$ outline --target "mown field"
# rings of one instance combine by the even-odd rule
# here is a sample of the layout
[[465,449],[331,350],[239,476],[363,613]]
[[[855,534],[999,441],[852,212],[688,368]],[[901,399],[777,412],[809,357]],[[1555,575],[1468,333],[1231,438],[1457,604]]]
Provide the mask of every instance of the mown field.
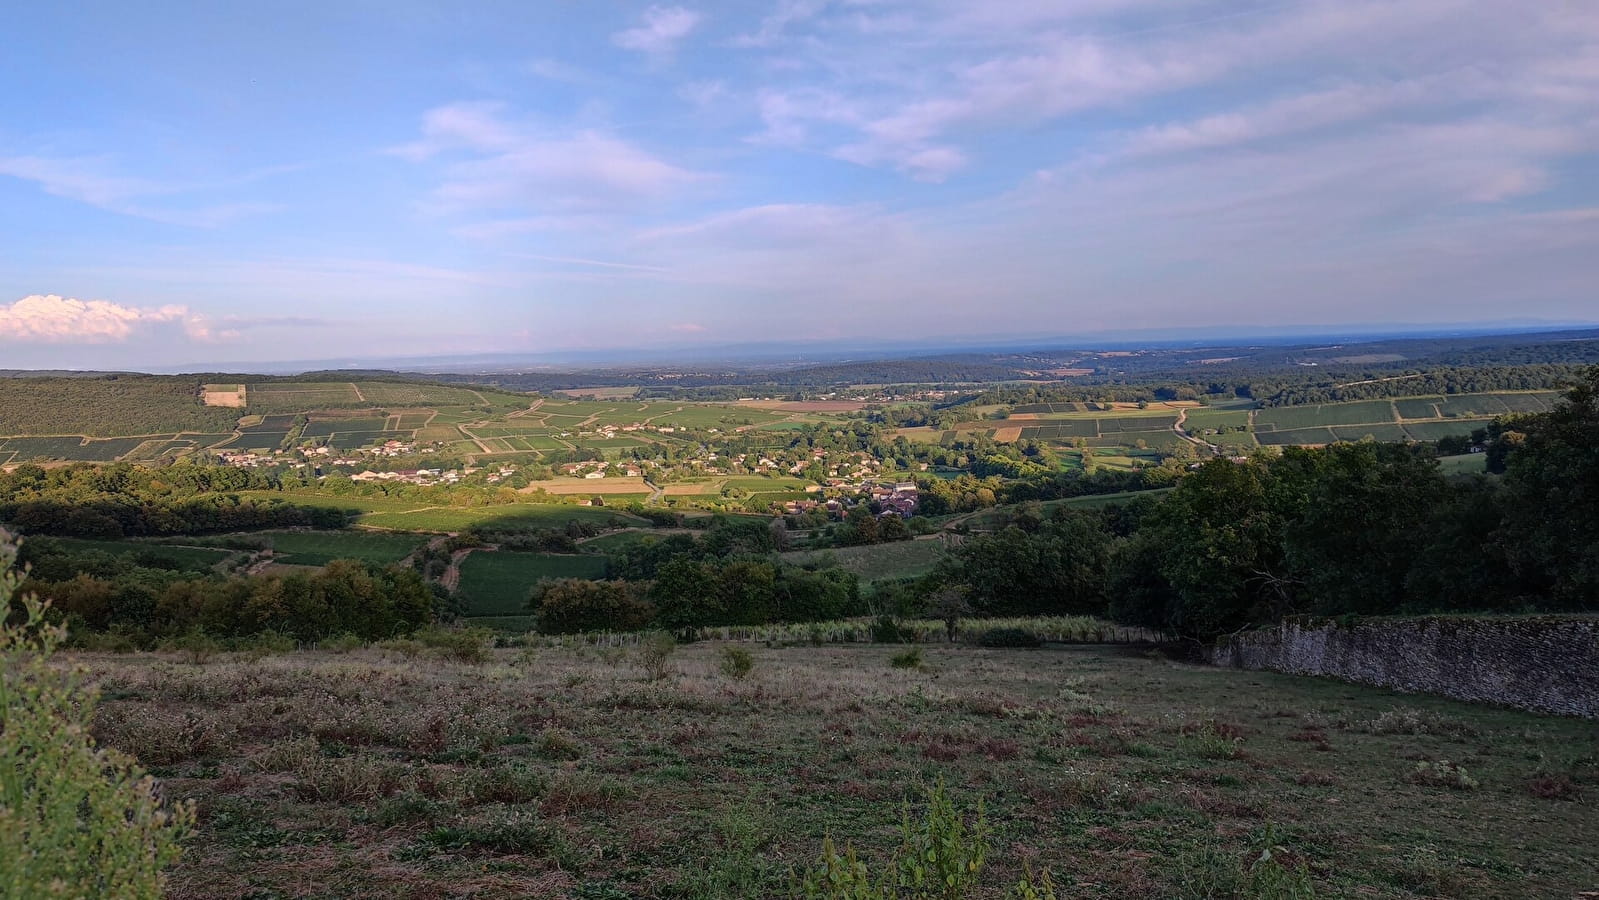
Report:
[[[173,655],[79,655],[104,691],[95,735],[152,766],[168,798],[197,800],[200,822],[171,878],[172,898],[256,897],[421,898],[746,898],[787,896],[789,870],[812,864],[826,835],[875,862],[897,843],[902,802],[917,816],[925,789],[939,780],[968,816],[981,801],[992,836],[985,897],[998,898],[1026,862],[1052,872],[1064,898],[1309,897],[1309,891],[1260,893],[1256,865],[1268,852],[1325,897],[1464,898],[1575,897],[1599,884],[1599,725],[1298,677],[1196,667],[1110,647],[1032,651],[928,648],[922,669],[891,668],[892,646],[753,648],[754,670],[743,680],[720,673],[714,643],[679,649],[660,681],[646,681],[632,650],[503,649],[479,665],[434,656],[417,643],[386,650],[299,653],[192,665]],[[1453,772],[1443,761],[1465,767],[1455,786],[1428,773]]]
[[526,614],[529,592],[538,581],[545,578],[604,578],[607,560],[601,555],[549,554],[503,551],[473,551],[461,562],[458,595],[465,616],[512,616]]
[[404,559],[426,542],[427,535],[376,532],[342,531],[268,531],[252,533],[269,542],[277,560],[292,565],[321,566],[336,559],[358,559],[383,565],[396,563]]
[[840,567],[855,574],[861,581],[867,583],[889,579],[919,576],[931,571],[945,554],[945,546],[939,539],[902,541],[818,551],[792,551],[778,554],[783,560],[797,564],[830,560]]
[[354,524],[399,531],[454,532],[479,524],[537,528],[558,527],[572,520],[611,524],[638,525],[644,521],[619,510],[552,503],[523,503],[468,507],[428,506],[413,501],[386,497],[332,496],[326,494],[265,491],[243,491],[239,496],[265,500],[276,499],[304,506],[345,510],[355,514]]

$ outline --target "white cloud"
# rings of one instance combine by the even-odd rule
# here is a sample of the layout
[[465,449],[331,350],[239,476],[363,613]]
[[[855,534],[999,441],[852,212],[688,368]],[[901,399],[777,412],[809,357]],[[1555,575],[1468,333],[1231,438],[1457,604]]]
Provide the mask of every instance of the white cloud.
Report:
[[126,342],[138,332],[153,325],[178,325],[191,340],[207,342],[238,337],[237,331],[216,328],[207,318],[181,305],[154,307],[133,307],[102,300],[82,300],[54,295],[30,295],[7,305],[0,305],[0,340],[27,342],[90,344]]
[[611,38],[617,46],[654,55],[660,55],[672,52],[680,41],[695,29],[701,18],[699,14],[681,7],[650,6],[644,13],[642,25],[615,33]]

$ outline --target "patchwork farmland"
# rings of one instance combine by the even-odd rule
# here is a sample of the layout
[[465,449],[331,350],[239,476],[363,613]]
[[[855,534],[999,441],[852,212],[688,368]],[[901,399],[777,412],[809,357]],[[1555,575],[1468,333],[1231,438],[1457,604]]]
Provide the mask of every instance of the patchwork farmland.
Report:
[[1435,441],[1444,437],[1469,435],[1499,415],[1547,410],[1558,395],[1550,390],[1389,399],[1267,408],[1245,401],[1207,407],[1196,403],[1148,404],[1146,409],[1133,404],[1046,403],[1016,406],[1002,422],[962,423],[957,431],[907,427],[897,433],[911,440],[935,444],[952,440],[964,431],[982,430],[998,441],[1037,440],[1061,448],[1133,447],[1168,450],[1186,439],[1207,443],[1234,453],[1260,446],[1315,445],[1369,438],[1380,441]]

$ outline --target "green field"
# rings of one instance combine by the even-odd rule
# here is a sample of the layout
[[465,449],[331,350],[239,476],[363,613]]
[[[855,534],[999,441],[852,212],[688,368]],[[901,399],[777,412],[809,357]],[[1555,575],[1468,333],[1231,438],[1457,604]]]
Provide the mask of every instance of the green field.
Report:
[[22,437],[0,438],[0,461],[24,462],[35,461],[75,461],[110,462],[133,451],[150,438],[140,437],[85,440],[78,436],[55,436],[51,437]]
[[1440,457],[1439,462],[1440,471],[1447,475],[1455,475],[1478,474],[1486,473],[1487,453],[1469,453],[1460,455]]
[[140,541],[93,540],[69,538],[54,538],[69,551],[97,551],[119,556],[132,554],[138,561],[160,561],[167,564],[162,567],[204,571],[235,555],[236,551],[226,549]]
[[600,507],[584,507],[575,505],[518,503],[514,504],[464,508],[438,507],[363,514],[357,521],[362,525],[389,529],[440,532],[456,532],[479,525],[501,528],[554,528],[573,520],[610,524],[614,522],[637,525],[644,521],[623,512]]
[[564,555],[498,551],[474,551],[461,563],[458,593],[466,616],[512,616],[525,613],[527,600],[533,585],[543,578],[603,578],[607,563],[606,557],[595,555]]
[[919,576],[931,571],[946,552],[942,540],[931,539],[892,542],[820,551],[792,551],[779,555],[783,560],[795,564],[818,563],[830,560],[867,583],[888,579]]
[[260,532],[270,543],[277,561],[295,565],[320,566],[337,559],[358,559],[384,565],[398,562],[408,556],[426,541],[423,535],[366,532],[299,531]]

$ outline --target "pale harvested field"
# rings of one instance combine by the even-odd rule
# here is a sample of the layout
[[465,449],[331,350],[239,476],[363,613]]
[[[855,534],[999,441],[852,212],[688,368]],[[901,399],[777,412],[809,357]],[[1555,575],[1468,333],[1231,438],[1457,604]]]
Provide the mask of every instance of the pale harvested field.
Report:
[[595,493],[608,494],[633,493],[649,494],[652,490],[642,477],[633,478],[625,477],[609,477],[601,479],[567,478],[533,482],[521,490],[522,493],[532,493],[539,490],[558,495]]
[[595,387],[591,388],[565,389],[554,390],[555,393],[574,398],[585,397],[593,397],[598,400],[615,400],[632,398],[638,393],[639,387]]
[[246,390],[244,386],[208,385],[202,392],[202,401],[205,406],[231,408],[242,408],[246,406]]
[[995,431],[993,439],[997,442],[1013,442],[1020,439],[1022,430],[1019,426],[1010,428],[1000,428]]
[[723,479],[715,482],[681,483],[665,485],[664,490],[664,496],[687,496],[719,494],[727,480]]
[[736,406],[755,408],[777,411],[834,413],[859,411],[865,408],[866,403],[855,401],[788,401],[766,400],[737,401]]

